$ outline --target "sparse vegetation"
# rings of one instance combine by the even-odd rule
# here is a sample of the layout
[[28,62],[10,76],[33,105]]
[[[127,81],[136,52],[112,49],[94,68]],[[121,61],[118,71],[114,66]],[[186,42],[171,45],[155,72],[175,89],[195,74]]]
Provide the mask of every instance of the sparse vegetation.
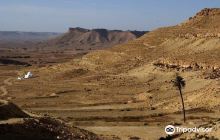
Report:
[[185,82],[184,78],[180,76],[177,74],[175,80],[173,81],[174,85],[179,91],[181,99],[182,107],[184,121],[185,123],[186,121],[185,108],[183,96],[182,90],[185,86],[186,83]]

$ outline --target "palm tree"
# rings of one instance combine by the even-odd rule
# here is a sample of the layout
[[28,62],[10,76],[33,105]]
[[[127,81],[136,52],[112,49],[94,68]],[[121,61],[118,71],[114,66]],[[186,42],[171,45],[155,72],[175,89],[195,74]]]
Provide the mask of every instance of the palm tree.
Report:
[[179,91],[181,99],[182,104],[182,108],[184,119],[184,123],[186,121],[185,110],[184,102],[182,92],[182,90],[185,86],[185,82],[184,78],[180,76],[177,74],[175,80],[172,82],[174,82],[174,86],[177,87],[177,88]]

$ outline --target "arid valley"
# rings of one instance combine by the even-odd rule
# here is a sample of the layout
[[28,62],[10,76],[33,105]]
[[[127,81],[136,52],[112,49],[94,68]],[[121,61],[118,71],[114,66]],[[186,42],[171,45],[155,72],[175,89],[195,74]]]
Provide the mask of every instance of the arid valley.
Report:
[[[207,8],[199,11],[196,15],[177,25],[159,28],[149,32],[141,31],[125,31],[98,29],[91,30],[80,28],[70,28],[68,32],[63,34],[52,34],[49,39],[37,41],[1,41],[0,47],[0,139],[20,138],[27,139],[34,135],[36,140],[41,138],[41,132],[50,139],[96,140],[145,140],[168,139],[195,140],[199,139],[208,140],[218,140],[220,136],[220,17],[220,8]],[[213,130],[209,133],[178,133],[168,136],[163,129],[168,125],[191,127],[209,127]],[[182,107],[178,89],[172,83],[178,73],[184,78],[186,85],[182,90],[186,113],[186,123],[183,122]],[[17,79],[30,71],[34,75],[29,79]],[[47,125],[52,127],[50,132],[44,124],[49,122],[53,123]]]

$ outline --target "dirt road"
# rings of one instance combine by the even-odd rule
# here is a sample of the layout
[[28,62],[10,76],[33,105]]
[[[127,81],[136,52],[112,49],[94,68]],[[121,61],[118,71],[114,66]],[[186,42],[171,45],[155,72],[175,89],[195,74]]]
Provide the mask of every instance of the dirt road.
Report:
[[2,93],[0,96],[1,97],[6,96],[8,94],[8,90],[7,90],[6,86],[10,86],[14,84],[11,82],[12,78],[8,78],[4,80],[3,83],[5,85],[1,86],[0,85],[0,90]]

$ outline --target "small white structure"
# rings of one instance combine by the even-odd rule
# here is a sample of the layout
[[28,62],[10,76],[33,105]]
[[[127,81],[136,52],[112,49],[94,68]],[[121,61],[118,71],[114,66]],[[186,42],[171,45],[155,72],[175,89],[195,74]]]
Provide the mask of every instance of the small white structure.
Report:
[[16,79],[18,80],[28,79],[34,76],[33,75],[33,74],[29,71],[30,72],[26,72],[28,73],[24,75],[25,76],[19,77]]
[[34,75],[29,71],[24,77],[24,79],[27,79],[32,77]]
[[19,80],[22,80],[22,78],[20,77],[16,78]]

